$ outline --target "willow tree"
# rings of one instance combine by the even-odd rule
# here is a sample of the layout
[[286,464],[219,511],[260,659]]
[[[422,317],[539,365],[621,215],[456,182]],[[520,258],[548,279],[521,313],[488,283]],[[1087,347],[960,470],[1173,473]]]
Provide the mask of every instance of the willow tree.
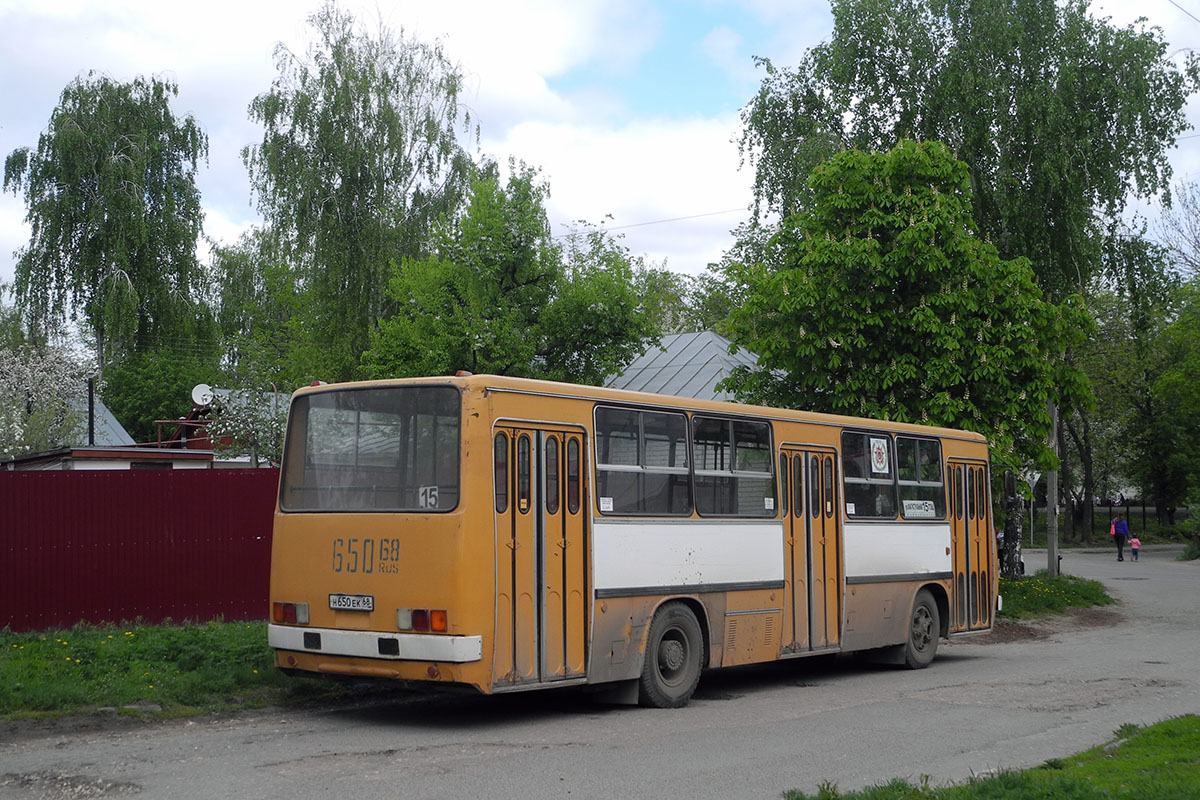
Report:
[[80,321],[95,338],[101,370],[134,349],[150,348],[192,336],[202,278],[195,250],[203,219],[195,179],[198,162],[207,156],[208,140],[192,116],[176,117],[170,106],[179,89],[174,83],[154,78],[122,83],[92,73],[67,85],[36,148],[20,147],[5,158],[4,188],[24,196],[31,238],[17,254],[15,285],[17,304],[30,324],[52,331],[68,319]]
[[391,266],[425,251],[434,219],[458,205],[466,180],[468,162],[458,138],[470,128],[469,114],[458,104],[464,80],[461,70],[447,59],[440,45],[425,43],[383,27],[369,34],[331,1],[309,19],[317,38],[302,57],[279,45],[275,51],[278,74],[270,89],[250,103],[249,116],[264,127],[263,141],[242,151],[261,212],[281,247],[281,256],[296,269],[296,287],[304,294],[309,312],[304,326],[325,357],[323,378],[344,379],[354,376],[373,329],[386,311],[385,291]]
[[767,71],[760,90],[744,110],[742,148],[755,165],[755,192],[760,206],[787,216],[808,202],[807,176],[811,168],[842,148],[887,150],[904,138],[942,141],[967,165],[980,234],[995,245],[1002,258],[1028,257],[1041,284],[1055,299],[1083,290],[1102,265],[1100,217],[1117,217],[1131,198],[1166,194],[1172,170],[1166,156],[1179,134],[1189,128],[1183,107],[1197,88],[1200,70],[1195,53],[1172,62],[1162,31],[1139,22],[1122,28],[1090,15],[1084,0],[832,0],[834,30],[829,40],[809,50],[794,70],[761,61]]

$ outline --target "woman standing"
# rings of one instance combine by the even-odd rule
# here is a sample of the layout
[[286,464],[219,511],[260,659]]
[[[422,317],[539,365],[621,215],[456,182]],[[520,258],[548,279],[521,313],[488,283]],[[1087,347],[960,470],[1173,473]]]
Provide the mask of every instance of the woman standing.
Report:
[[1124,546],[1129,535],[1129,527],[1122,514],[1118,512],[1110,527],[1110,533],[1113,537],[1116,544],[1118,555],[1118,561],[1124,561]]

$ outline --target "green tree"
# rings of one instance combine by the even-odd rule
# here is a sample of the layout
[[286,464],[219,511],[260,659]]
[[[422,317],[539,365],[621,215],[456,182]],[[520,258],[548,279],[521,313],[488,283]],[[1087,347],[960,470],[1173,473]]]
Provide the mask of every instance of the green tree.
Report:
[[1059,307],[1045,301],[1026,259],[1004,260],[975,232],[967,167],[940,144],[904,141],[885,154],[846,151],[815,170],[809,182],[811,200],[806,211],[787,217],[769,246],[766,263],[737,266],[734,273],[750,290],[728,322],[735,339],[760,356],[757,369],[738,368],[726,384],[744,399],[774,405],[962,428],[987,434],[998,464],[1049,463],[1044,439],[1049,428],[1048,404],[1065,388],[1076,398],[1086,394],[1078,372],[1062,367],[1062,351],[1087,325],[1087,316],[1072,300]]
[[297,286],[297,274],[280,255],[278,243],[269,230],[254,230],[232,245],[218,245],[213,249],[214,308],[223,343],[223,366],[229,385],[248,386],[274,382],[277,386],[291,388],[334,377],[323,366],[326,361],[321,351],[328,339],[312,329],[313,318],[307,312],[310,298]]
[[[1188,491],[1186,499],[1193,508],[1200,504],[1200,276],[1179,289],[1174,318],[1169,321],[1159,340],[1159,347],[1165,367],[1153,383],[1152,391],[1155,402],[1172,411],[1172,437],[1179,445],[1171,460],[1183,470],[1187,479]],[[1179,502],[1180,498],[1172,497],[1167,502]]]
[[305,298],[305,328],[323,362],[316,368],[326,379],[348,379],[355,374],[373,328],[388,310],[383,303],[390,265],[425,252],[432,222],[459,205],[469,163],[456,137],[470,126],[469,116],[458,104],[464,81],[460,69],[448,61],[439,44],[427,44],[381,27],[373,36],[360,29],[352,16],[329,1],[309,20],[318,38],[303,58],[278,45],[275,54],[279,73],[270,90],[250,103],[250,118],[264,126],[263,142],[242,151],[261,212],[279,241],[281,258],[296,269],[295,285]]
[[1182,109],[1200,79],[1197,55],[1188,53],[1178,67],[1171,61],[1161,31],[1140,22],[1122,29],[1089,14],[1086,0],[972,0],[833,0],[834,31],[830,40],[809,50],[798,67],[788,71],[760,59],[767,72],[758,95],[744,108],[742,148],[755,165],[755,192],[760,206],[787,216],[811,201],[805,178],[812,167],[843,147],[885,151],[902,138],[943,141],[968,166],[980,233],[1006,258],[1029,257],[1041,285],[1056,299],[1083,290],[1101,266],[1103,233],[1096,216],[1117,217],[1131,196],[1148,197],[1166,191],[1171,172],[1166,152],[1188,125]]
[[374,377],[445,374],[458,370],[595,383],[618,371],[657,337],[658,331],[638,295],[637,266],[623,247],[598,228],[576,230],[560,244],[552,238],[544,207],[547,188],[532,167],[510,165],[512,175],[502,184],[496,163],[486,163],[475,178],[465,212],[444,222],[434,254],[425,259],[404,261],[394,272],[387,293],[397,304],[397,313],[383,320],[363,361],[367,373]]
[[[1164,515],[1168,502],[1164,492],[1178,500],[1179,490],[1166,492],[1166,487],[1177,486],[1181,472],[1176,463],[1182,445],[1173,433],[1181,421],[1172,407],[1157,400],[1153,388],[1168,364],[1161,338],[1177,304],[1178,278],[1169,267],[1169,251],[1147,240],[1143,233],[1114,228],[1104,244],[1104,275],[1093,283],[1088,303],[1097,325],[1073,353],[1074,361],[1088,376],[1096,398],[1096,409],[1077,408],[1063,415],[1064,444],[1071,444],[1077,459],[1066,448],[1064,488],[1076,493],[1076,521],[1083,524],[1082,540],[1090,540],[1096,489],[1109,498],[1132,484],[1148,495],[1143,499],[1156,502]],[[1069,478],[1077,463],[1082,480]]]
[[710,330],[721,332],[725,320],[737,303],[725,278],[713,264],[707,272],[697,275],[686,275],[659,268],[644,268],[636,274],[637,292],[652,319],[657,322],[663,334],[683,333]]
[[[103,393],[104,403],[137,442],[155,442],[160,435],[155,420],[175,420],[185,415],[192,407],[191,391],[198,383],[212,383],[219,375],[219,353],[214,347],[182,354],[177,351],[159,350],[136,352],[108,372]],[[163,429],[162,436],[168,436],[175,431]]]
[[92,73],[67,85],[36,148],[20,147],[5,158],[4,189],[23,194],[32,238],[17,255],[15,288],[18,304],[31,323],[51,331],[69,319],[81,321],[95,339],[100,372],[133,350],[194,337],[196,320],[206,318],[197,305],[203,275],[194,253],[203,218],[195,178],[198,161],[207,156],[207,139],[191,115],[178,119],[169,106],[179,91],[174,83],[153,78],[124,83]]

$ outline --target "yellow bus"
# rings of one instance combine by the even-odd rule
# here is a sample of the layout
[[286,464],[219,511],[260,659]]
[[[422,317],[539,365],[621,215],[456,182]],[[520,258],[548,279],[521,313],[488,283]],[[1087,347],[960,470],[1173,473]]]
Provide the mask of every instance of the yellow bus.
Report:
[[612,701],[673,708],[688,702],[704,669],[869,649],[885,660],[919,669],[933,661],[940,639],[987,632],[998,604],[987,441],[977,433],[507,377],[466,375],[307,387],[295,393],[290,410],[272,547],[269,639],[279,667],[287,671],[392,678],[414,685],[494,693],[587,684],[599,686]]

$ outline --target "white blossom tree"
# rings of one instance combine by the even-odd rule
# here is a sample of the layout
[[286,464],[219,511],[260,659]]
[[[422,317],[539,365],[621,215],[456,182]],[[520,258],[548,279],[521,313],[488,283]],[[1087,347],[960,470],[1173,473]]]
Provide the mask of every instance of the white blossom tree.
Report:
[[237,456],[248,455],[254,468],[264,461],[270,464],[278,464],[281,456],[284,429],[289,405],[289,397],[269,389],[246,387],[219,393],[213,398],[208,435],[215,451],[225,455]]
[[55,449],[74,443],[81,433],[84,422],[82,413],[71,404],[71,399],[79,396],[91,370],[84,360],[63,346],[14,345],[7,343],[0,346],[0,461],[32,453]]

